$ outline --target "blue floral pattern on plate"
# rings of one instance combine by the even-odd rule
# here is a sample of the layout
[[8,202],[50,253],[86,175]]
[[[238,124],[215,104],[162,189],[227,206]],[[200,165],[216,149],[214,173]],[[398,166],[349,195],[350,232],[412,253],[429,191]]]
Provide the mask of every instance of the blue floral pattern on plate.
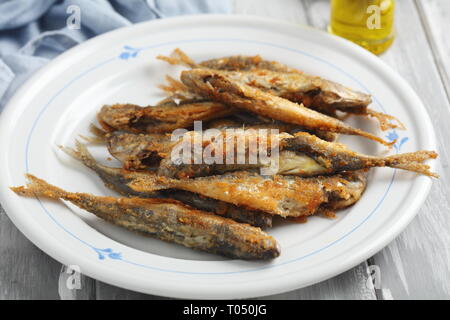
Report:
[[137,56],[142,49],[143,48],[136,48],[126,45],[124,46],[123,47],[123,51],[120,53],[119,58],[123,60],[128,60],[128,59],[137,57]]
[[107,248],[103,249],[92,247],[92,249],[96,251],[100,260],[104,260],[107,257],[111,259],[117,260],[121,260],[122,258],[122,257],[121,253],[117,252],[114,252],[111,248]]
[[395,130],[392,130],[386,135],[386,139],[388,139],[388,141],[392,142],[396,140],[396,141],[393,145],[397,152],[399,152],[404,143],[406,143],[409,139],[408,137],[404,137],[399,140],[399,138],[400,138],[398,134]]

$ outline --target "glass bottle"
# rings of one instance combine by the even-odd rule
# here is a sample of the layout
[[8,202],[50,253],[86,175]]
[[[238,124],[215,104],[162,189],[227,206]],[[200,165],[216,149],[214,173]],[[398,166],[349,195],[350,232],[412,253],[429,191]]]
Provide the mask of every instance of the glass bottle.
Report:
[[370,51],[376,54],[380,54],[390,47],[395,37],[394,16],[395,0],[331,0],[331,17],[328,32],[345,38],[356,43]]

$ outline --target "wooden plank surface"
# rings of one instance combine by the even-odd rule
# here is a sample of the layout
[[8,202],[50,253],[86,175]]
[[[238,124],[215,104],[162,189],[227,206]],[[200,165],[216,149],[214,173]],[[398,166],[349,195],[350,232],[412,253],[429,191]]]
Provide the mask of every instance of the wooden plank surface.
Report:
[[[450,43],[446,34],[450,10],[450,1],[446,0],[404,0],[397,2],[397,21],[398,36],[392,48],[380,57],[399,72],[413,87],[424,101],[435,124],[440,147],[441,179],[434,183],[431,193],[419,215],[397,239],[371,259],[334,278],[306,288],[264,298],[275,299],[379,299],[450,298],[450,214],[450,200],[448,194],[450,189],[449,154],[443,142],[450,140],[450,126],[446,123],[450,116],[450,108],[448,97]],[[0,207],[0,299],[59,299],[58,287],[61,265],[36,248],[13,226]],[[272,17],[295,23],[308,24],[324,30],[329,20],[329,0],[234,0],[235,13]],[[155,299],[159,297],[132,292],[83,277],[81,290],[65,293],[69,298],[82,299]],[[374,265],[381,273],[381,285],[374,291],[369,285],[369,265]]]
[[445,86],[447,97],[450,98],[450,37],[449,33],[450,23],[450,1],[446,0],[429,0],[425,1],[415,0],[427,37],[435,59],[436,64],[440,73],[441,79]]
[[370,285],[372,281],[369,275],[368,264],[367,262],[363,262],[356,267],[333,278],[305,288],[289,292],[266,297],[262,297],[262,299],[284,300],[376,300],[376,293],[372,286]]
[[0,300],[9,299],[58,299],[58,285],[57,280],[59,275],[60,265],[36,247],[27,239],[22,234],[12,223],[6,215],[3,209],[0,206]]
[[[54,260],[31,243],[13,224],[7,216],[2,207],[0,205],[0,300],[25,299],[60,299],[61,288],[66,292],[64,285],[59,283],[61,268],[61,264]],[[95,281],[87,277],[80,275],[80,282],[82,290],[72,290],[71,295],[73,299],[91,299],[95,298]]]
[[[416,218],[398,238],[374,257],[374,263],[380,267],[382,279],[381,283],[382,287],[389,291],[393,299],[446,299],[450,298],[450,203],[449,192],[450,188],[449,153],[446,143],[450,138],[450,127],[448,123],[450,116],[450,105],[443,85],[441,81],[441,74],[435,63],[436,59],[435,53],[429,48],[430,39],[434,34],[426,33],[414,1],[397,1],[396,21],[398,36],[392,48],[384,54],[381,58],[400,73],[414,88],[425,104],[434,124],[439,143],[440,165],[439,169],[441,178],[434,181],[430,195]],[[449,1],[443,0],[437,2],[444,3]],[[416,1],[425,3],[430,1]]]

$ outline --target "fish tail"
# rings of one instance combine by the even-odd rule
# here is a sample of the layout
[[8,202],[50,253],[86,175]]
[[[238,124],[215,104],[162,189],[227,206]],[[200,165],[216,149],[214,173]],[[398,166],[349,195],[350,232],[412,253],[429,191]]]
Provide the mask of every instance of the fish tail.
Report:
[[187,91],[188,89],[182,82],[168,75],[167,74],[166,79],[167,81],[171,87],[177,89],[175,90]]
[[423,163],[424,161],[437,158],[438,154],[433,151],[424,151],[420,151],[389,156],[384,159],[385,165],[393,168],[397,168],[401,169],[415,172],[423,174],[432,177],[438,178],[440,176],[435,173],[430,171],[430,166]]
[[395,129],[406,130],[406,126],[398,119],[394,116],[379,112],[373,110],[368,108],[367,111],[367,115],[370,115],[369,116],[377,119],[379,123],[381,130],[385,131],[389,129]]
[[106,141],[110,134],[109,133],[105,131],[93,124],[90,124],[89,129],[90,132],[100,139],[101,139],[104,141]]
[[180,49],[176,48],[170,55],[170,56],[159,55],[158,54],[157,59],[165,61],[172,65],[183,65],[192,68],[199,66]]
[[93,157],[88,150],[86,146],[77,140],[75,140],[75,149],[74,149],[67,147],[62,147],[61,145],[61,149],[66,153],[72,157],[80,161],[88,167],[94,170],[98,169],[98,165],[96,160]]
[[42,197],[50,199],[55,199],[55,200],[67,197],[67,196],[71,194],[38,178],[30,174],[25,175],[28,180],[27,186],[11,187],[10,189],[19,195],[24,196],[30,197],[35,196]]
[[105,131],[94,125],[95,124],[90,124],[89,129],[89,131],[95,136],[90,137],[79,135],[81,138],[89,143],[96,144],[104,144],[107,140],[109,134]]
[[177,98],[186,99],[192,96],[192,94],[186,86],[180,81],[168,75],[166,75],[166,80],[168,84],[166,85],[158,85],[158,87],[167,93],[171,95],[170,99],[171,98],[173,97]]

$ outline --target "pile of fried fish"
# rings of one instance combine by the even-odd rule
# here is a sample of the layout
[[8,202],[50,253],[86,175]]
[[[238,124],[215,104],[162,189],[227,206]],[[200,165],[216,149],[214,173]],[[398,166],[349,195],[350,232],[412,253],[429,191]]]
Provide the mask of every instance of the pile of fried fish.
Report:
[[[111,155],[124,165],[120,168],[108,167],[96,161],[88,151],[87,146],[77,140],[75,148],[62,148],[68,153],[96,173],[109,188],[121,194],[120,198],[96,196],[84,193],[73,193],[65,191],[29,174],[27,186],[12,188],[17,194],[69,201],[105,220],[133,231],[195,249],[239,259],[273,259],[280,255],[280,248],[276,240],[262,229],[271,228],[273,219],[300,220],[315,214],[332,215],[337,210],[349,207],[360,199],[366,187],[368,169],[374,167],[388,167],[407,170],[436,178],[424,161],[438,157],[434,151],[422,151],[378,157],[358,153],[335,141],[339,134],[355,135],[389,146],[393,144],[375,135],[350,126],[342,121],[349,115],[364,116],[378,122],[381,129],[404,129],[403,124],[392,116],[370,109],[371,97],[334,82],[304,73],[277,62],[264,60],[259,56],[232,56],[196,63],[180,50],[176,48],[171,55],[157,57],[171,64],[187,67],[178,80],[168,76],[166,84],[160,86],[168,96],[155,106],[139,106],[131,104],[104,105],[98,113],[99,126],[91,126],[92,137],[86,139],[88,143],[104,143]],[[181,141],[172,141],[170,133],[181,128],[191,130],[195,121],[203,121],[206,129],[214,128],[226,134],[229,128],[278,129],[279,162],[275,174],[263,175],[259,170],[268,163],[230,164],[174,163],[170,155]]]

